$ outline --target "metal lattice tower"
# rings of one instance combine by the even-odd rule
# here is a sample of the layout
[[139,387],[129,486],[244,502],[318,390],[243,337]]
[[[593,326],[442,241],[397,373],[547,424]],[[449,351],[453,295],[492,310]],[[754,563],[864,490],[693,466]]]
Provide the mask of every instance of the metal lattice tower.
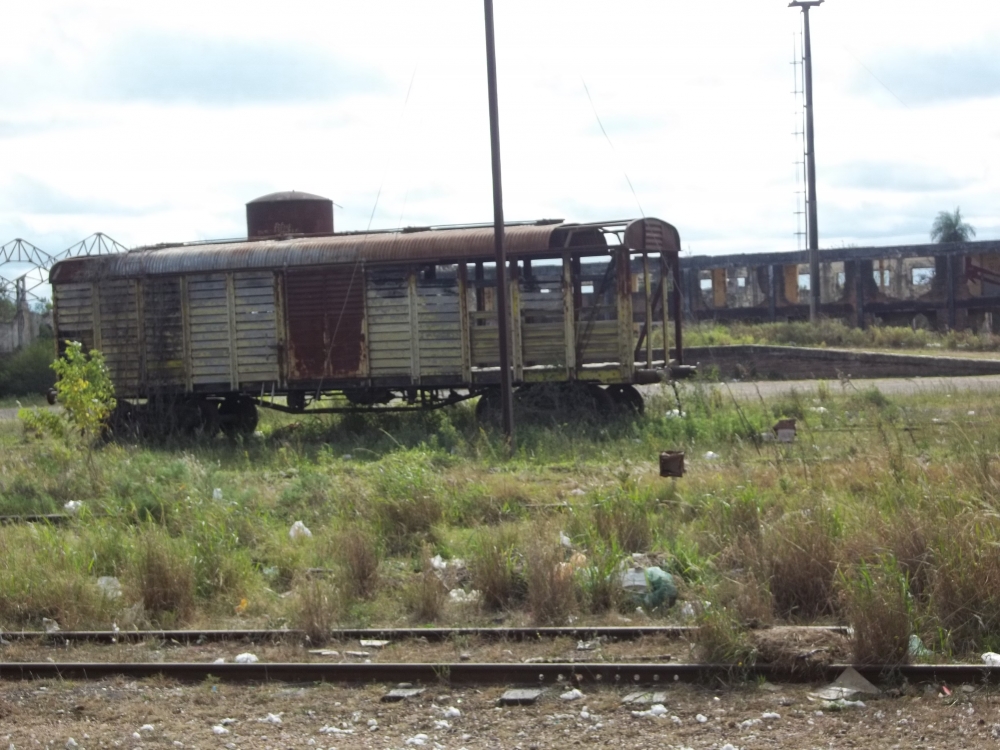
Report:
[[[45,300],[35,292],[40,288],[48,284],[48,273],[54,264],[61,260],[74,257],[116,254],[126,252],[127,248],[105,234],[98,232],[53,255],[22,239],[18,238],[0,246],[0,293],[14,296],[19,308],[22,303],[26,305],[29,297],[37,302]],[[11,274],[10,270],[22,271],[25,266],[31,267],[26,272]]]
[[796,144],[797,157],[794,163],[795,171],[795,251],[804,250],[808,228],[808,215],[806,209],[805,117],[803,72],[802,59],[803,58],[801,32],[793,32],[793,58],[791,63],[793,71],[793,94],[795,103],[792,134]]

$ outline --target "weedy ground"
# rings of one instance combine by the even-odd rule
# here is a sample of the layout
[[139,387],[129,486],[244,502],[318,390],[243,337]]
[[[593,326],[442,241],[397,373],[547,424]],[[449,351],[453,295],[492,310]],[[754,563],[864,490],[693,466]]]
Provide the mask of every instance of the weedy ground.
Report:
[[[471,404],[427,414],[290,418],[265,412],[258,434],[250,438],[105,445],[89,452],[71,435],[61,439],[28,435],[18,421],[0,421],[0,514],[59,513],[69,500],[83,505],[67,525],[15,524],[0,526],[0,626],[6,629],[40,628],[45,617],[67,628],[171,626],[304,628],[317,641],[334,625],[622,623],[622,619],[701,623],[704,658],[742,662],[756,658],[748,628],[767,624],[850,623],[856,659],[881,662],[906,660],[911,634],[941,657],[958,658],[1000,648],[1000,423],[992,394],[929,392],[893,398],[846,383],[769,399],[734,400],[724,384],[692,383],[648,395],[645,416],[604,420],[582,415],[521,421],[515,453],[508,458],[501,436],[477,425]],[[621,588],[618,574],[634,553],[674,574],[681,600],[668,611],[640,612]],[[688,474],[678,481],[658,477],[657,454],[666,449],[686,450]],[[787,445],[769,438],[777,418],[797,419],[797,440]],[[110,594],[97,583],[104,575],[118,578],[122,593]],[[312,537],[292,539],[288,532],[296,520],[310,528]],[[479,592],[461,603],[448,591]],[[464,565],[434,568],[433,557]]]
[[864,329],[849,326],[836,319],[823,319],[817,323],[799,322],[759,323],[734,322],[725,324],[705,322],[689,327],[684,334],[686,346],[748,345],[755,344],[859,348],[877,350],[907,350],[930,354],[942,351],[948,353],[993,352],[1000,351],[1000,336],[987,333],[978,333],[971,330],[952,330],[942,333],[927,329],[916,329],[905,326],[870,326]]

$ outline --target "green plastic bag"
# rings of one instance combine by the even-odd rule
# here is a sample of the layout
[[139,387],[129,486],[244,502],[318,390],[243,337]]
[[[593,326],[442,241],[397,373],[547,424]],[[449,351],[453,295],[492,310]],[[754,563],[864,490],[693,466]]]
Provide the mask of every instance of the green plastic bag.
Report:
[[647,584],[647,591],[643,598],[643,603],[649,611],[657,609],[668,609],[675,604],[677,597],[677,589],[670,574],[658,567],[645,568],[645,576]]

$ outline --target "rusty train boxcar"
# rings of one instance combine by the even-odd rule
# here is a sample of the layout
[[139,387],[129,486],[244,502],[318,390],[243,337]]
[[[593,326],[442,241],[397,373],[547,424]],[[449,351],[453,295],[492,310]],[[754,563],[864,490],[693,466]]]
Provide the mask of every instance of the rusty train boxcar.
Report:
[[[67,259],[51,270],[57,341],[77,340],[104,353],[121,403],[116,419],[130,418],[141,412],[184,429],[243,431],[255,428],[257,405],[293,411],[329,411],[402,405],[436,407],[482,394],[481,404],[492,404],[500,377],[492,227],[468,226],[139,248],[119,255]],[[574,225],[555,221],[508,225],[505,234],[510,265],[511,355],[515,382],[524,391],[539,383],[581,384],[592,391],[603,384],[610,396],[634,407],[642,406],[634,385],[668,379],[684,372],[681,341],[677,230],[661,220],[647,219]]]

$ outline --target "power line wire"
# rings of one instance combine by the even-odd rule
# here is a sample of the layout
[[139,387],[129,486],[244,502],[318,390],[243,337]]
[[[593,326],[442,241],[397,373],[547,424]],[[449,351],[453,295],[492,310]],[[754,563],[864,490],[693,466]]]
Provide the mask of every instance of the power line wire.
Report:
[[645,215],[633,185],[625,169],[620,156],[617,152],[599,116],[586,83],[581,75],[581,81],[594,114],[601,131],[619,162],[619,165],[623,173],[639,209],[641,217],[645,219]]

